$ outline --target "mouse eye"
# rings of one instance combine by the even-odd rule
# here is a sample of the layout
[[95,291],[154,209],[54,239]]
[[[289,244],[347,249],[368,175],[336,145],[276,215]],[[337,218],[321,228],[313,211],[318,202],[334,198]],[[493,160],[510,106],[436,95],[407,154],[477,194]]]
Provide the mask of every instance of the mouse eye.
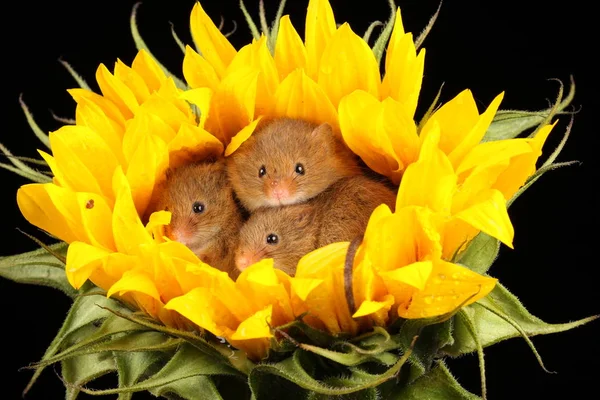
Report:
[[277,235],[273,233],[272,233],[268,235],[266,239],[267,244],[273,245],[277,244],[279,240]]
[[194,202],[192,208],[193,212],[197,214],[203,213],[205,209],[205,205],[203,203],[199,202]]
[[305,171],[304,166],[302,164],[298,163],[295,167],[295,172],[300,175],[304,175]]
[[266,173],[266,169],[264,165],[259,168],[259,177],[263,177]]

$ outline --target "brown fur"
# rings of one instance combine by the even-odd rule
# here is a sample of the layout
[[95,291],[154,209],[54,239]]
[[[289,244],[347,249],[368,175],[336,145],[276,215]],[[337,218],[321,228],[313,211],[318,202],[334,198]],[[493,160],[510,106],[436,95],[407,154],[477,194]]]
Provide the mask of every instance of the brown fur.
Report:
[[[172,213],[171,223],[167,228],[167,233],[171,238],[174,231],[183,231],[189,234],[188,246],[200,259],[214,267],[234,275],[236,274],[233,254],[237,241],[237,235],[242,223],[241,213],[234,199],[234,195],[228,180],[224,160],[220,159],[216,162],[189,164],[168,171],[166,181],[161,186],[155,210],[166,210]],[[204,211],[198,214],[193,212],[193,206],[194,202],[201,202],[205,207]]]
[[[327,190],[306,203],[289,206],[262,208],[253,213],[241,230],[236,257],[251,254],[255,262],[265,258],[273,258],[275,267],[293,276],[300,258],[311,251],[331,243],[346,241],[350,241],[364,233],[371,213],[380,204],[385,203],[394,211],[396,196],[382,181],[376,181],[363,176],[356,176],[339,180]],[[269,245],[265,238],[271,233],[276,233],[280,239],[278,245]]]
[[[304,202],[321,193],[338,180],[342,178],[356,175],[360,173],[356,157],[341,140],[337,138],[328,124],[317,125],[301,120],[283,118],[270,120],[258,127],[256,132],[228,158],[228,174],[234,190],[244,207],[251,211],[261,207],[269,207],[294,204]],[[289,192],[289,196],[280,200],[273,196],[273,187],[283,187]],[[305,171],[303,176],[295,172],[298,163],[302,164]],[[258,176],[261,166],[265,166],[266,174],[262,177]]]
[[[244,225],[240,232],[239,245],[236,251],[236,260],[241,256],[249,257],[255,262],[265,258],[273,258],[275,267],[291,275],[295,273],[297,264],[301,257],[315,249],[318,231],[318,226],[314,220],[315,207],[311,204],[299,204],[289,206],[262,208],[255,211]],[[278,244],[268,244],[266,238],[271,234],[276,234],[279,240]]]
[[396,199],[396,193],[388,188],[383,181],[376,181],[363,176],[357,176],[340,180],[317,198],[320,231],[317,240],[317,247],[321,247],[335,242],[350,241],[358,236],[363,235],[372,212],[381,204],[387,204],[394,212]]

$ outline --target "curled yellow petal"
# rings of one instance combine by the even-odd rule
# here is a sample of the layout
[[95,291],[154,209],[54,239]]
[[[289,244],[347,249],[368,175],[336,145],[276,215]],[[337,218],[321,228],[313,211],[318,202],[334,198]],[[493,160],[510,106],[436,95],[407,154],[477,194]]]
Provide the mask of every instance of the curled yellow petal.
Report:
[[150,215],[148,223],[146,225],[146,229],[152,236],[155,241],[160,242],[164,242],[165,231],[164,227],[170,223],[172,214],[168,211],[161,211],[163,210],[154,212]]
[[158,301],[162,301],[153,279],[145,272],[138,270],[130,270],[125,272],[124,271],[122,278],[113,285],[110,288],[107,293],[107,297],[110,297],[117,293],[117,294],[122,295],[129,292],[133,292],[145,294]]
[[319,72],[319,67],[322,55],[331,38],[336,33],[336,24],[332,8],[328,0],[310,0],[308,5],[305,24],[305,41],[307,56],[307,61],[308,75],[312,78],[316,80]]
[[193,8],[190,18],[191,31],[195,42],[199,46],[203,56],[212,66],[219,77],[222,78],[227,67],[237,52],[228,40],[215,25],[203,9],[200,2],[196,2]]
[[197,160],[203,160],[210,157],[217,157],[223,154],[224,148],[223,143],[213,135],[202,128],[186,124],[182,125],[174,139],[168,144],[169,160],[169,166],[172,168]]
[[336,131],[339,131],[338,116],[336,110],[324,91],[319,85],[307,76],[303,69],[297,69],[289,74],[281,83],[276,92],[272,110],[269,114],[275,117],[284,117],[302,119],[316,124],[327,123]]
[[94,271],[102,266],[102,261],[108,256],[109,252],[106,250],[81,242],[73,242],[68,247],[66,260],[65,271],[68,281],[75,289],[79,289],[90,277]]
[[379,301],[367,300],[363,301],[357,310],[352,316],[353,318],[357,318],[373,314],[380,313],[382,310],[386,315],[394,303],[394,296],[387,295],[383,301]]
[[270,329],[272,309],[272,305],[270,305],[259,311],[258,311],[247,319],[240,323],[237,329],[231,336],[231,340],[243,340],[263,338],[269,338],[273,336]]
[[256,128],[262,117],[260,117],[253,121],[242,129],[234,136],[232,137],[230,142],[225,151],[224,155],[227,156],[231,155],[234,152],[250,137]]
[[419,290],[423,290],[427,282],[432,271],[433,265],[432,261],[419,261],[392,270],[380,273],[383,278],[387,281],[390,280],[403,283],[411,286]]
[[381,81],[378,64],[370,47],[358,36],[353,32],[348,24],[344,23],[336,32],[327,45],[322,57],[319,67],[318,82],[328,95],[334,106],[337,107],[342,98],[356,90],[364,90],[379,99]]
[[181,93],[180,97],[198,107],[200,112],[200,116],[199,127],[203,128],[207,118],[210,111],[210,105],[213,93],[213,89],[205,87],[194,89],[185,91]]
[[183,64],[183,73],[187,83],[192,88],[207,88],[215,90],[220,80],[212,65],[208,61],[189,46],[186,46]]
[[307,52],[302,40],[293,26],[288,15],[284,15],[280,20],[280,24],[274,54],[274,60],[279,72],[279,76],[282,80],[293,71],[297,69],[305,70],[307,61]]
[[434,317],[448,313],[460,306],[463,302],[468,305],[486,296],[494,287],[498,280],[480,275],[464,267],[437,259],[434,264],[431,276],[424,289],[415,293],[408,307],[399,307],[398,312],[401,317],[409,319]]

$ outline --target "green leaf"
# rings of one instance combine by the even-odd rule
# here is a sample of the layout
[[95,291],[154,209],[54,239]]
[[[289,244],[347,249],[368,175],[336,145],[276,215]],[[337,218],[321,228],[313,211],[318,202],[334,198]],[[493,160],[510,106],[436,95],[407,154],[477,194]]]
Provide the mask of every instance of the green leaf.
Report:
[[509,110],[501,110],[497,112],[495,117],[482,140],[482,142],[514,138],[526,130],[540,125],[550,117],[556,113],[560,113],[570,104],[574,97],[575,91],[575,87],[573,79],[571,77],[571,86],[568,94],[566,98],[562,100],[562,83],[555,106],[547,110],[535,111]]
[[161,370],[147,379],[130,386],[112,389],[102,390],[92,390],[84,388],[80,388],[81,392],[97,395],[105,395],[131,392],[142,391],[148,391],[159,388],[177,381],[196,376],[221,375],[227,375],[237,377],[244,379],[243,374],[221,360],[205,353],[188,343],[184,343],[177,351],[174,355]]
[[158,397],[167,395],[168,394],[175,394],[179,396],[178,398],[189,400],[197,400],[202,399],[219,400],[223,399],[211,378],[206,376],[194,376],[192,377],[183,379],[161,386],[158,388],[150,390],[152,394]]
[[455,261],[457,263],[465,266],[475,272],[481,274],[485,274],[489,269],[498,256],[500,248],[500,243],[497,239],[482,232],[480,232],[468,245],[465,250],[459,253]]
[[188,89],[187,84],[172,73],[163,65],[159,62],[155,56],[151,53],[148,47],[142,38],[139,32],[137,25],[136,18],[138,9],[142,2],[137,2],[134,6],[130,18],[130,25],[131,33],[135,43],[137,50],[145,50],[154,60],[164,72],[168,76],[172,78],[178,88],[184,90]]
[[69,359],[62,362],[62,375],[66,388],[66,400],[72,400],[76,399],[81,387],[87,383],[99,377],[116,370],[115,362],[111,353],[104,353],[102,354],[92,354]]
[[[559,324],[549,324],[534,316],[528,312],[518,299],[498,282],[495,287],[489,295],[475,303],[464,308],[463,311],[469,315],[479,336],[482,346],[486,347],[507,339],[522,336],[515,326],[497,314],[491,311],[491,309],[497,310],[517,323],[527,337],[560,332],[572,329],[585,324],[599,317],[593,316],[572,322]],[[442,349],[445,354],[452,356],[457,356],[475,351],[477,346],[467,326],[458,318],[454,327],[454,343]]]
[[456,380],[443,362],[439,362],[436,366],[426,374],[417,379],[402,390],[387,394],[384,398],[391,400],[477,400],[481,398],[465,390]]
[[313,355],[313,359],[309,358],[310,353],[300,349],[295,351],[292,356],[276,364],[259,364],[250,372],[249,381],[252,392],[256,399],[273,398],[273,386],[282,384],[277,382],[276,376],[291,382],[303,389],[326,395],[337,396],[348,394],[375,387],[387,381],[396,377],[411,353],[411,347],[404,354],[392,367],[380,374],[369,374],[356,367],[347,369],[348,375],[344,377],[344,385],[334,386],[334,380],[324,381],[317,380],[313,371],[306,371],[307,367],[313,369],[318,358]]
[[58,260],[57,257],[64,257],[67,249],[67,244],[63,242],[46,247],[57,256],[49,254],[48,250],[42,248],[34,251],[0,258],[0,276],[7,279],[20,283],[40,285],[51,287],[61,290],[70,297],[74,297],[77,292],[69,283],[66,277],[64,269],[64,263]]
[[[42,357],[41,361],[48,359],[56,354],[64,345],[68,345],[69,341],[76,342],[77,334],[81,329],[94,322],[107,318],[110,314],[104,309],[96,305],[110,306],[116,309],[124,308],[115,301],[107,298],[101,295],[87,295],[83,294],[76,298],[62,326]],[[34,373],[23,393],[26,394],[30,389],[46,366],[40,366],[36,368]]]
[[353,366],[369,362],[376,362],[386,366],[390,366],[396,363],[399,357],[394,354],[387,352],[367,353],[367,354],[359,352],[356,346],[347,346],[348,352],[339,352],[326,349],[316,346],[305,344],[300,344],[300,348],[326,358],[343,365],[348,366]]

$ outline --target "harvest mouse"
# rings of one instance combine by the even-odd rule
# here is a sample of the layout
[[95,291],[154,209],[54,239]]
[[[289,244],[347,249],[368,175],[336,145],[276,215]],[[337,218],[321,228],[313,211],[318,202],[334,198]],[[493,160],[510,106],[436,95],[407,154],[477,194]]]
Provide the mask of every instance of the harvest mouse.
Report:
[[281,118],[267,121],[258,127],[256,132],[227,159],[228,175],[234,190],[244,207],[251,211],[261,207],[270,207],[294,204],[307,201],[325,190],[339,179],[359,174],[360,170],[356,157],[334,133],[328,124],[317,125],[298,119]]
[[304,203],[295,205],[279,207],[268,207],[257,209],[250,217],[240,230],[238,247],[235,253],[235,265],[241,271],[264,258],[273,258],[275,268],[282,270],[292,276],[295,272],[296,266],[301,257],[315,249],[317,244],[318,225],[314,220],[316,207],[311,204]]
[[350,241],[364,233],[371,214],[376,207],[385,202],[393,211],[397,195],[383,183],[361,176],[341,179],[324,192],[305,203],[288,206],[263,208],[256,210],[241,229],[235,261],[237,268],[241,271],[263,258],[273,258],[275,267],[293,276],[298,262],[304,255],[315,249],[335,242]]
[[170,223],[166,230],[167,236],[186,245],[203,261],[214,267],[237,276],[233,258],[233,253],[237,240],[237,235],[242,223],[242,219],[240,211],[227,178],[225,161],[222,159],[215,162],[207,162],[184,165],[168,171],[166,180],[160,188],[156,209],[170,211],[172,215]]

